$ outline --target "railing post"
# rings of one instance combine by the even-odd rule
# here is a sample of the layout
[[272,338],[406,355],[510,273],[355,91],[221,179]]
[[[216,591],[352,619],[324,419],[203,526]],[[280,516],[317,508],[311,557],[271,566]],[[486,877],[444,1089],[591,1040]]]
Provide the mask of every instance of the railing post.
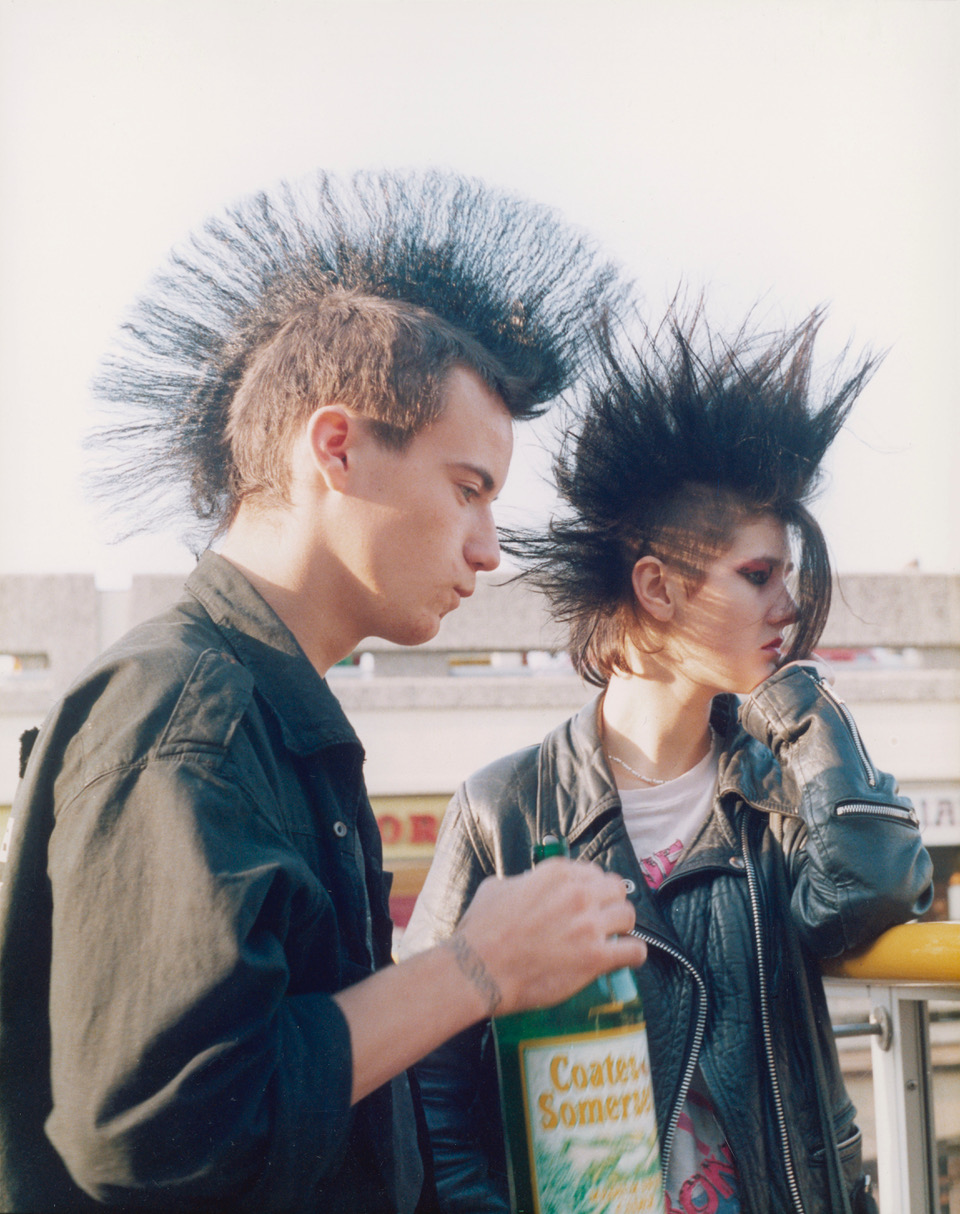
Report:
[[877,1144],[878,1183],[881,1214],[936,1214],[936,1138],[933,1125],[932,1084],[929,1044],[929,1021],[926,999],[930,991],[893,986],[867,986],[871,1008],[885,1008],[892,1030],[888,1050],[876,1036],[871,1041]]

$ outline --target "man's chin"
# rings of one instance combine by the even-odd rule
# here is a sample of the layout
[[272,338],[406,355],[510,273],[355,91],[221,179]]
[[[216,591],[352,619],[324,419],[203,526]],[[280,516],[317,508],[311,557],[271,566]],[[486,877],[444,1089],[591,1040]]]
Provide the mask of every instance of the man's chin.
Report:
[[387,639],[397,644],[409,647],[420,645],[433,639],[438,634],[442,620],[442,612],[435,615],[425,615],[416,621],[411,621],[405,628],[395,630]]

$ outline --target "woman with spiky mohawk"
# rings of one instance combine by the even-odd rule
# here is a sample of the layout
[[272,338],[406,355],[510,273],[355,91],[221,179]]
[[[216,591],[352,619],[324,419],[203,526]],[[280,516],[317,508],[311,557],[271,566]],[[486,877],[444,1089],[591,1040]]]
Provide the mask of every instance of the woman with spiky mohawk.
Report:
[[[586,409],[574,416],[555,470],[562,507],[546,533],[514,533],[506,542],[570,627],[573,664],[602,694],[537,746],[497,762],[465,782],[447,811],[430,873],[403,941],[404,954],[414,953],[449,933],[481,879],[523,870],[533,845],[548,832],[568,837],[572,854],[624,876],[649,958],[637,975],[645,1007],[668,1214],[697,1209],[756,1214],[827,1214],[871,1208],[860,1166],[860,1138],[837,1064],[817,961],[850,949],[929,907],[931,869],[911,806],[870,760],[848,712],[832,691],[827,670],[810,657],[828,611],[831,579],[824,538],[808,507],[822,458],[875,365],[869,357],[814,398],[812,356],[821,314],[771,340],[742,331],[729,343],[710,333],[700,310],[686,323],[672,311],[658,332],[645,334],[639,349],[604,327]],[[443,1209],[474,1212],[508,1210],[490,1036],[481,1025],[427,1058],[418,1069],[433,1138]]]
[[506,547],[528,567],[531,580],[548,592],[556,617],[570,625],[572,660],[581,676],[602,687],[614,674],[630,674],[630,638],[644,629],[644,616],[637,611],[631,578],[637,561],[648,554],[669,562],[694,583],[731,542],[734,529],[746,517],[774,516],[795,534],[799,545],[796,575],[796,617],[784,662],[809,654],[825,624],[831,597],[830,564],[823,532],[807,508],[819,482],[821,461],[876,365],[867,359],[840,383],[832,385],[819,409],[811,403],[812,352],[822,316],[819,312],[771,341],[742,332],[729,344],[711,335],[699,315],[685,324],[671,315],[658,335],[648,335],[644,349],[623,357],[609,328],[600,334],[602,379],[593,379],[588,412],[571,423],[555,468],[557,489],[567,510],[552,522],[548,534],[520,533],[505,537]]
[[194,543],[227,527],[243,498],[259,493],[282,497],[287,439],[318,401],[337,396],[377,423],[382,437],[400,445],[438,414],[444,374],[455,362],[471,367],[501,396],[515,418],[529,417],[569,386],[578,368],[589,317],[616,302],[621,291],[613,267],[600,261],[589,241],[559,220],[555,212],[453,173],[359,172],[346,182],[322,171],[313,179],[247,199],[206,224],[172,259],[134,309],[94,385],[98,397],[119,407],[116,420],[92,436],[92,449],[104,457],[90,477],[94,491],[130,518],[127,531],[149,530],[188,518]]
[[[643,961],[645,946],[625,936],[634,918],[619,878],[570,862],[486,886],[453,938],[405,965],[391,965],[392,930],[379,834],[363,781],[363,749],[324,676],[371,635],[407,645],[427,640],[500,558],[492,503],[507,477],[515,418],[530,415],[571,382],[591,315],[616,295],[612,272],[549,212],[454,176],[378,174],[261,196],[209,224],[141,300],[100,380],[100,394],[122,407],[117,425],[99,437],[108,458],[100,490],[147,526],[185,515],[219,546],[202,554],[180,601],[96,658],[26,746],[0,894],[0,1205],[4,1211],[128,1209],[349,1214],[427,1214],[433,1195],[416,1094],[406,1069],[441,1042],[491,1013],[556,1002],[606,970]],[[524,936],[503,931],[518,920],[532,926]]]

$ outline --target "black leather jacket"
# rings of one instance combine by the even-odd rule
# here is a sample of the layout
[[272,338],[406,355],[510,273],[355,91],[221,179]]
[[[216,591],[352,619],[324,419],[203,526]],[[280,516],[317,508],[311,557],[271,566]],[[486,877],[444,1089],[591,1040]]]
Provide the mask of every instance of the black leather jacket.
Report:
[[[598,700],[552,732],[543,742],[499,761],[473,776],[458,791],[445,815],[435,859],[402,945],[408,955],[450,935],[485,876],[518,873],[530,865],[531,844],[547,831],[560,829],[576,857],[597,862],[627,879],[640,933],[649,943],[648,962],[636,973],[646,1008],[655,1100],[665,1164],[693,1068],[698,1061],[739,1170],[742,1210],[751,1214],[830,1214],[822,1137],[797,971],[785,960],[784,915],[793,915],[807,970],[844,1172],[852,1189],[860,1172],[860,1136],[840,1074],[817,961],[855,947],[893,925],[923,913],[931,903],[931,868],[910,803],[897,795],[893,780],[874,769],[847,710],[811,667],[793,665],[774,675],[740,705],[732,696],[717,697],[713,723],[723,742],[714,812],[655,895],[648,889],[624,827],[619,799],[597,732]],[[427,1058],[418,1069],[431,1130],[443,1209],[468,1214],[508,1210],[493,1048],[488,1023],[467,1031]]]

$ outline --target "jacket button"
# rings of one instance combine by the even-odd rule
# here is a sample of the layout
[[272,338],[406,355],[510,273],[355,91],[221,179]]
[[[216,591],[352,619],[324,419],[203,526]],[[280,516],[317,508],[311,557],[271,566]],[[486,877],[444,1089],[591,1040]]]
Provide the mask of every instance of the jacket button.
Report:
[[731,866],[737,869],[745,869],[745,862],[741,856],[732,856],[729,861]]
[[339,820],[334,823],[333,828],[334,833],[338,838],[342,838],[346,836],[348,832],[348,828],[344,822]]

